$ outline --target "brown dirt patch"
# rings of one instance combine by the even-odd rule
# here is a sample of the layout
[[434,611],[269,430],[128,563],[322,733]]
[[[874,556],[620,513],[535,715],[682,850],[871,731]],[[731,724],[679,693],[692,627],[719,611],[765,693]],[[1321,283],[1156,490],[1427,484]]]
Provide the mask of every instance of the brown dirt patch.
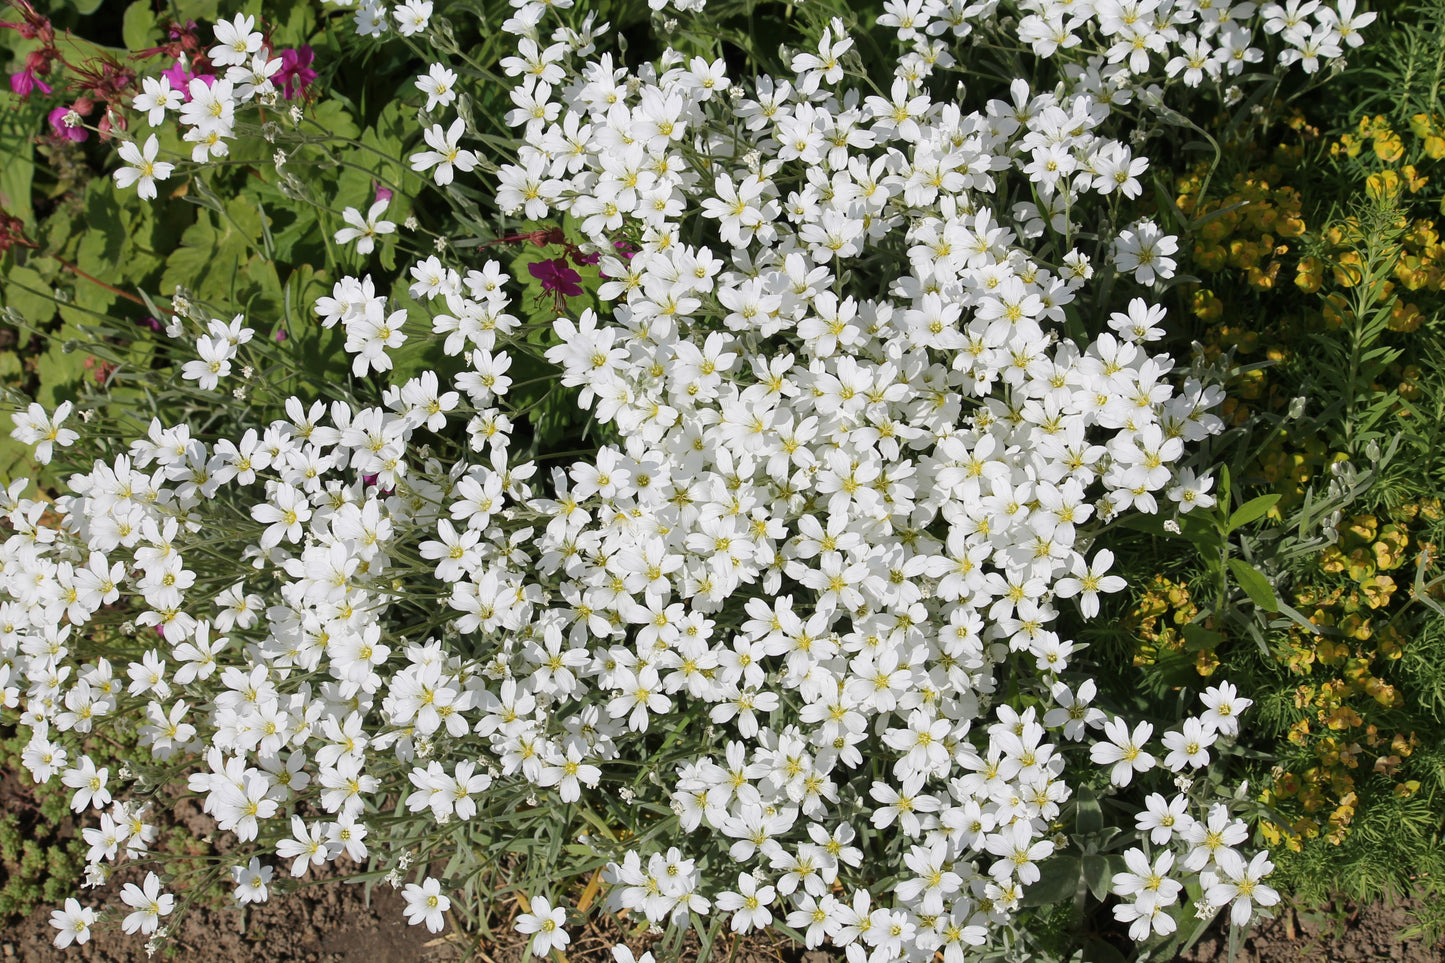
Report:
[[1232,960],[1229,956],[1227,934],[1218,922],[1188,953],[1180,957],[1181,963],[1355,963],[1359,961],[1393,961],[1401,963],[1445,963],[1445,940],[1430,946],[1421,939],[1403,940],[1399,934],[1409,926],[1414,902],[1378,903],[1322,914],[1305,915],[1282,909],[1276,919],[1259,924],[1245,937]]

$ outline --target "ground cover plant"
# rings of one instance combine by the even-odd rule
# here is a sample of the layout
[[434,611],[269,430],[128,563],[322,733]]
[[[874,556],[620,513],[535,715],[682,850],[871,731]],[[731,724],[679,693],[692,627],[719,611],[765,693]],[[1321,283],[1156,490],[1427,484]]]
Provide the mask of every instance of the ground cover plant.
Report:
[[[1436,892],[1440,882],[1441,715],[1438,644],[1441,627],[1439,414],[1439,186],[1430,182],[1443,149],[1438,132],[1439,47],[1445,11],[1433,4],[1397,10],[1380,45],[1365,47],[1318,100],[1275,100],[1216,129],[1233,138],[1225,165],[1196,164],[1176,180],[1180,212],[1206,218],[1181,266],[1202,281],[1184,295],[1206,350],[1240,364],[1223,412],[1239,433],[1231,465],[1252,495],[1276,499],[1246,541],[1279,592],[1277,615],[1255,631],[1255,643],[1217,631],[1218,606],[1197,567],[1183,565],[1155,578],[1133,612],[1135,663],[1169,675],[1191,660],[1201,678],[1219,671],[1247,686],[1261,702],[1255,746],[1268,752],[1251,777],[1269,811],[1260,826],[1283,872],[1277,879],[1302,905]],[[1441,921],[1427,897],[1421,931],[1438,937]],[[1316,518],[1326,519],[1321,538],[1307,539]]]
[[[222,884],[242,903],[266,899],[345,855],[357,880],[402,891],[410,923],[485,936],[494,901],[513,898],[536,956],[564,949],[585,915],[617,912],[629,928],[616,959],[650,932],[663,959],[693,930],[706,956],[722,933],[769,929],[861,959],[1017,959],[1120,951],[1078,924],[1098,902],[1148,957],[1167,958],[1221,912],[1238,928],[1278,903],[1270,853],[1251,844],[1247,691],[1217,675],[1140,687],[1085,645],[1142,529],[1198,547],[1215,617],[1178,630],[1195,649],[1277,628],[1279,574],[1248,530],[1282,502],[1253,492],[1224,388],[1235,366],[1170,334],[1181,243],[1209,230],[1211,198],[1140,208],[1160,179],[1146,152],[1200,115],[1323,77],[1374,18],[1351,5],[889,3],[863,16],[845,5],[408,4],[199,10],[196,21],[134,3],[123,15],[129,55],[65,36],[24,2],[12,6],[25,61],[11,85],[33,105],[66,79],[68,100],[44,111],[53,155],[73,159],[47,186],[85,212],[11,212],[5,315],[15,330],[96,359],[84,378],[31,370],[12,436],[43,471],[7,486],[0,694],[25,743],[23,766],[86,815],[86,884],[100,885],[120,860],[149,870],[99,913],[77,892],[54,911],[57,945],[139,931],[157,948],[189,903]],[[172,853],[155,838],[156,813],[183,794],[199,799],[228,841],[224,852]],[[1379,264],[1362,258],[1352,324],[1375,325]],[[1327,509],[1309,502],[1295,540],[1320,548]],[[97,727],[133,733],[142,751],[103,757]],[[1387,573],[1418,532],[1395,528],[1374,565]],[[84,182],[84,151],[96,151],[111,173]],[[1353,432],[1365,421],[1349,408],[1329,415]]]

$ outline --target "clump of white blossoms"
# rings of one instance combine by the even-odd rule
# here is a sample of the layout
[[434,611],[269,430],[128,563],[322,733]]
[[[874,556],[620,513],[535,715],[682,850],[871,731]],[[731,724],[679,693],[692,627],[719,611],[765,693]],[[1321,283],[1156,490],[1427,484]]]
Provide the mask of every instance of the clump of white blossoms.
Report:
[[[835,19],[782,77],[730,78],[723,62],[668,52],[635,70],[584,53],[604,27],[542,29],[568,5],[522,4],[511,20],[517,160],[496,175],[498,208],[539,221],[569,219],[573,249],[597,254],[604,310],[559,317],[546,359],[621,441],[547,471],[514,457],[508,371],[521,343],[502,264],[447,251],[398,278],[432,316],[407,316],[372,277],[345,277],[314,307],[323,325],[343,324],[355,374],[386,382],[370,403],[291,397],[284,418],[204,441],[187,425],[154,423],[148,436],[72,475],[51,528],[15,485],[2,505],[15,532],[0,553],[0,695],[31,735],[24,761],[37,779],[64,778],[78,809],[103,809],[91,854],[93,877],[155,836],[142,810],[122,800],[131,779],[96,768],[79,744],[97,719],[138,728],[155,761],[185,776],[221,829],[235,832],[237,899],[251,901],[328,859],[384,854],[396,886],[412,863],[368,831],[382,804],[439,826],[482,820],[491,799],[555,806],[638,793],[637,819],[682,829],[608,851],[608,904],[665,926],[723,912],[739,932],[783,919],[812,945],[846,946],[849,960],[964,956],[965,947],[1001,940],[1057,847],[1052,828],[1084,779],[1126,785],[1161,765],[1181,774],[1203,764],[1249,702],[1223,685],[1152,753],[1152,723],[1106,716],[1054,624],[1064,602],[1091,616],[1123,583],[1091,541],[1099,522],[1177,502],[1176,487],[1208,488],[1179,462],[1222,423],[1209,411],[1223,396],[1150,348],[1168,319],[1143,296],[1107,315],[1107,330],[1066,336],[1099,309],[1090,279],[1113,270],[1149,285],[1171,276],[1173,241],[1151,222],[1117,226],[1112,264],[1074,247],[1080,217],[1138,192],[1147,161],[1107,134],[1150,70],[1224,79],[1259,57],[1246,9],[1144,0],[1019,4],[1018,35],[1045,57],[1089,38],[1104,52],[1048,90],[1017,80],[970,112],[931,84],[997,3],[889,2],[901,52],[886,96],[848,86],[852,39]],[[1184,795],[1152,798],[1115,889],[1136,938],[1173,930],[1169,909],[1191,876],[1241,924],[1272,902],[1267,860],[1240,853],[1248,831],[1222,806],[1192,815]],[[1269,4],[1262,21],[1311,70],[1360,19],[1312,4],[1315,27]],[[467,368],[449,383],[432,371],[393,385],[388,351],[428,324]],[[209,323],[183,376],[213,390],[251,337],[241,321]],[[442,120],[412,162],[442,182],[473,176],[464,124]],[[118,603],[132,613],[124,666],[83,643],[89,621]],[[409,919],[438,931],[450,901],[421,860],[406,893]],[[362,33],[427,30],[429,3],[391,10],[373,1],[356,14]],[[538,951],[566,945],[565,910],[539,898],[523,919]],[[171,905],[149,879],[125,926],[154,927]],[[44,446],[68,442],[42,411],[20,418],[16,435]],[[84,940],[92,919],[67,903],[57,940]],[[417,84],[436,99],[456,78],[438,63]],[[672,755],[656,786],[638,776],[665,743]]]

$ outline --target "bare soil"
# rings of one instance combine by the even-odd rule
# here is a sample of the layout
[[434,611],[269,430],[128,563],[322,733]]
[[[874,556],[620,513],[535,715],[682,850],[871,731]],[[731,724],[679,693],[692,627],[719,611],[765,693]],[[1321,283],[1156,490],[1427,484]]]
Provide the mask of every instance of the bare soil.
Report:
[[1398,961],[1402,963],[1445,963],[1445,939],[1431,946],[1420,939],[1404,940],[1399,936],[1410,924],[1411,900],[1398,903],[1377,903],[1359,907],[1330,908],[1331,912],[1308,914],[1282,909],[1273,920],[1266,921],[1250,930],[1230,959],[1227,932],[1217,924],[1187,953],[1180,958],[1181,963],[1355,963],[1359,961]]

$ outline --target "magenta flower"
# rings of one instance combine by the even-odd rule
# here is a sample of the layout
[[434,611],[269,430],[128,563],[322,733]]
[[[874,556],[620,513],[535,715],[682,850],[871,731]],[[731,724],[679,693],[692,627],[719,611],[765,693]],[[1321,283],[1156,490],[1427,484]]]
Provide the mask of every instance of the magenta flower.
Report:
[[181,93],[185,103],[190,101],[189,82],[193,79],[200,79],[208,85],[212,85],[216,79],[214,75],[206,74],[194,74],[184,69],[183,64],[179,60],[160,74],[169,79],[172,87]]
[[79,125],[72,127],[66,125],[64,118],[73,108],[62,106],[51,110],[47,118],[56,137],[74,142],[84,142],[88,136],[88,131]]
[[284,65],[274,78],[279,85],[284,98],[290,100],[303,96],[307,87],[317,79],[318,73],[310,66],[314,59],[314,51],[310,46],[303,44],[300,48],[283,50],[279,53]]
[[574,297],[582,294],[581,277],[579,273],[569,267],[565,259],[559,258],[528,264],[528,271],[542,283],[543,289],[563,297]]
[[37,89],[46,94],[52,93],[52,88],[41,80],[36,72],[28,68],[10,75],[10,85],[13,93],[23,98],[27,98]]

